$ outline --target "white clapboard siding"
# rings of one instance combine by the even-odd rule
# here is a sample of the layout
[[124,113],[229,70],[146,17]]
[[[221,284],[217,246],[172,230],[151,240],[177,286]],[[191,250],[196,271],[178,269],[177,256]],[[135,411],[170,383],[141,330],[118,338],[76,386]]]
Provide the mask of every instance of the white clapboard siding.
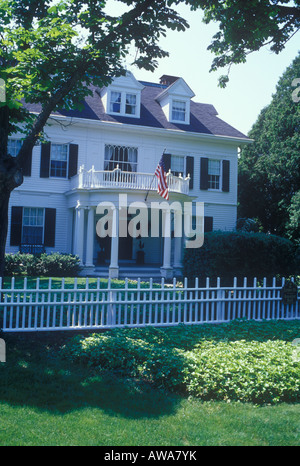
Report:
[[174,278],[173,284],[166,284],[163,278],[160,283],[156,283],[151,279],[149,283],[142,283],[140,279],[136,282],[131,282],[126,278],[124,287],[110,281],[86,279],[83,284],[74,278],[74,284],[69,285],[62,279],[60,289],[55,288],[54,279],[50,278],[47,282],[37,279],[34,288],[29,288],[26,277],[21,286],[12,278],[9,288],[3,288],[0,281],[0,291],[2,298],[0,302],[0,327],[5,332],[17,332],[117,328],[125,327],[170,326],[185,324],[220,323],[240,319],[261,321],[277,319],[288,320],[300,318],[299,289],[297,302],[292,305],[285,305],[282,300],[281,292],[285,279],[278,286],[275,277],[270,285],[265,278],[261,284],[256,278],[250,285],[245,277],[242,286],[238,286],[236,278],[232,286],[222,287],[219,278],[215,286],[211,286],[208,278],[205,287],[199,287],[199,280],[195,280],[194,286],[189,286],[186,278],[180,287]]

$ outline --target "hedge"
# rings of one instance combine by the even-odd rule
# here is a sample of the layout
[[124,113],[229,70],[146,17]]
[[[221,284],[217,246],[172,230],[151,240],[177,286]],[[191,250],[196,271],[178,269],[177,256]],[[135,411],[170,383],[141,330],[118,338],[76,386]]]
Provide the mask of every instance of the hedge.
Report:
[[79,257],[69,254],[54,253],[50,254],[44,253],[36,256],[31,254],[24,254],[19,253],[15,254],[5,254],[5,276],[19,276],[23,275],[30,276],[63,277],[76,277],[81,269]]
[[196,249],[185,249],[184,253],[183,268],[183,274],[192,281],[198,276],[204,282],[205,278],[210,277],[213,281],[217,277],[221,277],[221,284],[228,285],[232,285],[234,276],[241,280],[244,276],[252,280],[254,277],[261,278],[265,277],[269,278],[280,275],[286,277],[300,273],[300,267],[299,262],[296,258],[296,247],[290,240],[273,235],[268,235],[263,233],[243,232],[238,231],[232,232],[228,232],[217,231],[205,234],[203,247]]

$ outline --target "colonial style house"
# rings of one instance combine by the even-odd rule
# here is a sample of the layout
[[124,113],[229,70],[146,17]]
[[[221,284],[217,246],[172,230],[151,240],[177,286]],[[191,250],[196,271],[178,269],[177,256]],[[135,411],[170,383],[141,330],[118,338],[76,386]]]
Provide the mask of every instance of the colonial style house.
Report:
[[[51,116],[45,129],[48,142],[35,147],[24,173],[24,183],[14,191],[11,197],[9,213],[9,232],[7,242],[7,252],[25,251],[36,253],[43,251],[50,252],[74,253],[80,257],[84,274],[115,277],[130,276],[141,277],[162,275],[168,277],[180,274],[185,238],[173,235],[174,219],[169,222],[170,234],[144,237],[123,236],[118,234],[119,216],[123,215],[119,209],[120,194],[126,195],[128,204],[147,200],[147,204],[164,201],[157,193],[157,178],[153,175],[164,152],[170,203],[199,202],[204,203],[204,230],[235,230],[237,211],[237,168],[239,147],[250,142],[246,136],[220,119],[213,105],[193,102],[194,93],[182,78],[164,75],[158,83],[138,81],[129,71],[126,76],[117,78],[107,88],[92,87],[93,95],[87,98],[81,111],[57,112]],[[99,237],[95,229],[101,215],[97,211],[97,205],[107,200],[116,206],[112,219],[116,233],[113,237]],[[9,142],[9,154],[16,155],[20,147],[21,134],[16,134]],[[39,112],[38,105],[30,105],[30,111]],[[126,219],[132,218],[127,210]],[[149,213],[149,229],[151,226],[151,217]]]

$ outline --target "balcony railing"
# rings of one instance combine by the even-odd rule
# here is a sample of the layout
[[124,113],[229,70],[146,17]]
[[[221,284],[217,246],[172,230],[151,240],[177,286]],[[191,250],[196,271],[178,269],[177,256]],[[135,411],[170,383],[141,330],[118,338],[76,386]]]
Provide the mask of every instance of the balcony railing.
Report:
[[[157,182],[157,178],[152,174],[146,173],[128,172],[122,171],[118,168],[111,171],[97,171],[93,168],[87,171],[81,165],[78,175],[71,178],[71,189],[104,189],[109,188],[128,189],[149,191],[157,191],[158,187]],[[167,176],[168,187],[170,192],[185,194],[189,194],[189,186],[190,176],[184,178],[180,176],[178,177],[169,172]]]

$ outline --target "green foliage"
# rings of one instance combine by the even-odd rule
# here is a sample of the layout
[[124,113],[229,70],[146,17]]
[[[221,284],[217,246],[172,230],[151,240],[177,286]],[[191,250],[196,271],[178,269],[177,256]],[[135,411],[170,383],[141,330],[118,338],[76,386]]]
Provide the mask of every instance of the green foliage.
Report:
[[255,277],[260,278],[269,277],[271,278],[277,275],[288,276],[299,273],[300,263],[296,264],[296,248],[289,240],[272,235],[268,235],[261,233],[251,233],[239,231],[233,232],[227,232],[217,231],[205,234],[204,243],[202,247],[197,249],[186,249],[185,251],[183,264],[184,268],[183,274],[190,279],[197,277],[204,279],[207,277],[214,279],[220,276],[222,285],[232,285],[234,276],[241,279],[245,277],[251,279]]
[[63,254],[57,253],[47,254],[43,254],[36,256],[29,254],[24,254],[19,253],[15,254],[5,254],[5,276],[19,276],[23,275],[32,276],[61,277],[76,277],[80,271],[80,262],[78,257],[70,254]]
[[300,335],[300,322],[236,322],[228,324],[187,327],[183,325],[175,328],[118,329],[99,334],[93,334],[87,337],[75,335],[63,348],[61,354],[65,360],[111,371],[117,371],[125,376],[140,377],[166,389],[195,396],[205,400],[230,400],[249,401],[257,403],[294,402],[300,400],[300,361],[294,357],[295,348],[291,342]]
[[279,80],[276,91],[269,106],[263,109],[248,136],[254,139],[254,143],[242,150],[239,162],[239,202],[238,213],[239,217],[246,217],[257,219],[265,231],[300,242],[299,202],[300,184],[300,136],[299,132],[300,110],[300,104],[292,99],[295,88],[293,84],[294,80],[300,76],[300,55],[298,55]]

